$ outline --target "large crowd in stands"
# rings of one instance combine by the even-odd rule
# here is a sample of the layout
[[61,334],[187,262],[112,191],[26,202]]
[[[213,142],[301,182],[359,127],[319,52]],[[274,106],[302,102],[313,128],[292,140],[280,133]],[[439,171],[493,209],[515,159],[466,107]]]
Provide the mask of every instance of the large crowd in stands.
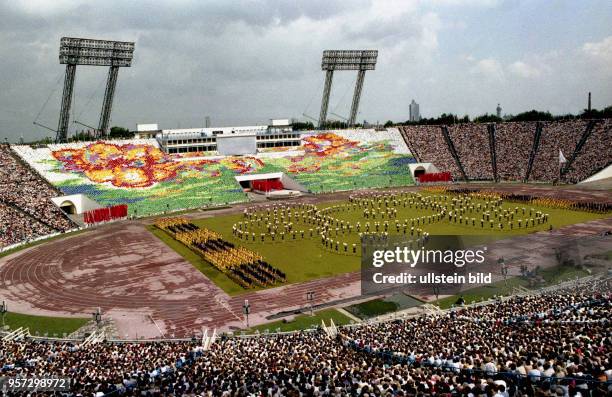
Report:
[[566,176],[568,182],[576,183],[588,177],[612,163],[612,119],[605,119],[596,122],[590,135],[573,163],[571,164]]
[[535,155],[531,173],[529,179],[532,181],[554,181],[559,179],[560,175],[560,152],[567,160],[571,157],[579,141],[587,126],[588,121],[582,120],[567,120],[569,121],[551,122],[543,123],[539,147]]
[[56,232],[64,232],[74,227],[72,221],[64,215],[62,211],[50,201],[50,198],[61,194],[52,187],[37,174],[15,158],[11,152],[9,145],[0,145],[0,247],[17,243]]
[[0,247],[7,246],[23,241],[31,240],[37,237],[47,235],[53,233],[53,230],[20,211],[17,210],[0,202]]
[[71,378],[73,395],[170,395],[259,396],[479,396],[507,397],[522,396],[606,396],[612,392],[612,339],[610,321],[612,308],[610,280],[599,279],[548,293],[507,298],[493,303],[471,307],[460,307],[442,314],[341,328],[336,338],[319,331],[248,337],[220,337],[206,351],[197,340],[177,342],[75,344],[71,342],[25,340],[17,341],[0,341],[0,376],[58,375]]
[[533,144],[536,127],[536,123],[524,122],[514,122],[512,123],[500,123],[495,125],[495,145],[498,177],[501,180],[521,181],[525,177]]
[[445,139],[440,126],[408,126],[402,127],[403,132],[405,137],[411,145],[419,154],[421,162],[432,162],[441,172],[450,172],[455,180],[461,179],[461,172],[453,156]]
[[486,124],[467,124],[458,124],[448,127],[449,134],[452,140],[467,177],[474,180],[492,180],[494,177],[491,156],[489,140],[488,128]]
[[[584,180],[612,163],[612,121],[608,119],[593,121],[594,126],[591,134],[577,154],[575,160],[565,172],[564,168],[567,164],[560,164],[560,151],[568,162],[571,161],[578,144],[591,121],[585,120],[567,120],[542,123],[541,134],[538,147],[535,153],[528,181],[551,182],[559,181],[561,169],[561,181],[575,183]],[[498,181],[523,181],[527,175],[538,122],[506,122],[494,124],[495,150],[495,162]],[[448,127],[449,135],[469,180],[494,180],[493,164],[488,135],[487,125],[479,123],[455,124]],[[460,171],[441,132],[441,126],[406,126],[401,128],[408,145],[420,156],[419,161],[432,163],[441,171],[451,172],[455,180],[461,180]]]

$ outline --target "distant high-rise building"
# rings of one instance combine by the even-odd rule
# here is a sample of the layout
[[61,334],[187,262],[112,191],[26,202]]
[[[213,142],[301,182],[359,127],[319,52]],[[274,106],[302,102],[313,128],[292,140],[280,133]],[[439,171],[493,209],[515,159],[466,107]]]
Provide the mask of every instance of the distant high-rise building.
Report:
[[502,109],[499,103],[498,104],[496,110],[496,114],[498,118],[501,118],[501,115]]
[[206,116],[205,119],[205,128],[210,128],[211,124],[210,116]]
[[419,104],[415,102],[415,101],[413,98],[409,106],[409,121],[413,122],[417,122],[420,121],[421,117],[420,118]]

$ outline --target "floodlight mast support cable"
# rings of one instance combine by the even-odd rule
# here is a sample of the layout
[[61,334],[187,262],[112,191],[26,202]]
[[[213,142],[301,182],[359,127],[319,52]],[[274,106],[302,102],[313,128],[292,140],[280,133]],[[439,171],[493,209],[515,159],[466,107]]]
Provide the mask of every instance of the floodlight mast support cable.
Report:
[[356,118],[358,111],[359,104],[365,75],[365,70],[359,70],[356,82],[354,94],[349,118],[348,123],[349,126],[354,126],[355,124]]
[[62,37],[60,41],[60,47],[59,58],[60,64],[66,64],[66,70],[59,122],[56,138],[57,143],[67,142],[68,136],[69,113],[71,105],[76,65],[105,66],[110,66],[102,109],[98,128],[101,135],[105,135],[108,129],[114,94],[116,86],[119,67],[131,67],[135,45],[133,42],[125,42],[78,38]]
[[66,67],[60,113],[56,138],[56,143],[63,143],[67,142],[67,134],[70,115],[70,111],[72,100],[75,76],[76,72],[76,64],[72,64],[68,63]]
[[325,50],[323,53],[321,66],[323,71],[326,71],[325,85],[322,98],[321,109],[319,120],[319,128],[324,128],[326,124],[327,113],[333,75],[333,71],[338,70],[358,70],[358,75],[356,81],[355,89],[348,122],[349,127],[355,125],[366,70],[374,70],[376,65],[378,52],[377,50]]
[[110,117],[114,95],[117,79],[119,67],[117,66],[111,66],[109,69],[107,82],[105,92],[99,123],[98,129],[101,136],[107,136]]
[[324,87],[320,113],[319,120],[319,128],[324,128],[326,123],[329,100],[331,89],[333,77],[333,70],[327,70],[326,72],[325,83]]

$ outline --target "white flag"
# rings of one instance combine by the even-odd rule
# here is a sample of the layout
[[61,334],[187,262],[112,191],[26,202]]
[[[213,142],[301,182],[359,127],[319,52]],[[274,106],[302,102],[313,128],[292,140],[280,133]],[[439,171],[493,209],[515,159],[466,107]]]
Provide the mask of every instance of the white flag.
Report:
[[559,150],[559,163],[562,164],[567,162],[567,159],[566,158],[560,149]]

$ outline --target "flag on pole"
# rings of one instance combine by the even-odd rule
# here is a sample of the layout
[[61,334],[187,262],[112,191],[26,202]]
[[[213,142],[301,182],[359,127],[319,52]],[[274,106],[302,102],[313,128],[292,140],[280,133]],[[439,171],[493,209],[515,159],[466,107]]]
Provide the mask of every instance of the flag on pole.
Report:
[[560,149],[559,150],[559,163],[562,164],[567,162],[567,159],[566,158]]

